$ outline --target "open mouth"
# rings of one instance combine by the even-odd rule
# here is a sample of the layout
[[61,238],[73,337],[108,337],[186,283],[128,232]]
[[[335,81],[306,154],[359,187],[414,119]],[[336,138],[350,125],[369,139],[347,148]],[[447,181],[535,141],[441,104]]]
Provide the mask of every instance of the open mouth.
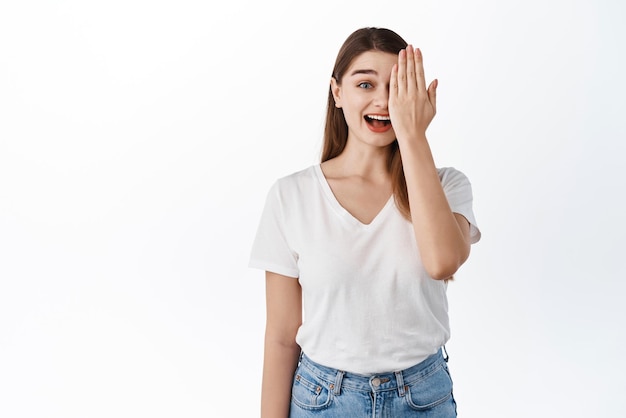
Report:
[[379,129],[384,128],[390,125],[391,123],[390,118],[389,116],[375,115],[365,115],[364,118],[367,123],[373,127]]

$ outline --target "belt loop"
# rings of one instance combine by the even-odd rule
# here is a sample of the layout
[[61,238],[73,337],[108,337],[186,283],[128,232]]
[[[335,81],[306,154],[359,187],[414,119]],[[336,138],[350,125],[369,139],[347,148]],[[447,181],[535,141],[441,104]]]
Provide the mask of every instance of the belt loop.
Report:
[[405,395],[405,387],[403,379],[402,371],[397,371],[396,373],[395,371],[396,383],[397,383],[399,396],[402,397]]
[[338,395],[340,394],[340,390],[345,372],[342,371],[338,371],[336,377],[335,381],[334,386],[332,389],[334,395]]
[[443,345],[442,347],[443,349],[444,354],[445,352],[443,359],[444,357],[445,362],[447,363],[449,359],[449,358],[445,345]]

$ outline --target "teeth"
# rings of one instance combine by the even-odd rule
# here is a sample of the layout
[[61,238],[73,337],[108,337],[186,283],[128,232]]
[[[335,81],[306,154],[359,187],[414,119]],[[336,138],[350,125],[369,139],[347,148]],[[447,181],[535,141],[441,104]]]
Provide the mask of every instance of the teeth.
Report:
[[384,121],[389,121],[390,119],[390,117],[389,116],[373,115],[367,115],[368,118],[373,119]]

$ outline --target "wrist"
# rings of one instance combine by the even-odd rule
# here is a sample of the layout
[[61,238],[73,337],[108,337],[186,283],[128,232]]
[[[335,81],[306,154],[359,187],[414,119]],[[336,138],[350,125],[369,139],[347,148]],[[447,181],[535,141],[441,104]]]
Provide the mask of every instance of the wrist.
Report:
[[420,166],[428,165],[430,163],[434,164],[434,160],[432,154],[429,144],[425,135],[419,135],[403,141],[398,140],[399,151],[406,169],[407,164],[411,165],[414,163]]
[[396,135],[400,147],[418,146],[422,146],[429,143],[428,142],[425,132],[420,132],[418,133],[413,133],[407,134],[401,133]]

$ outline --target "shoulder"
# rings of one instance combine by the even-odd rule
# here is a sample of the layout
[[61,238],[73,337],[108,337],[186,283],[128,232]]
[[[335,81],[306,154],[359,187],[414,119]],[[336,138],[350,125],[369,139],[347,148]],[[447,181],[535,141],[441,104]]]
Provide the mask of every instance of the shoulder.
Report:
[[279,178],[275,181],[270,190],[269,194],[282,201],[287,201],[295,199],[299,199],[304,195],[306,196],[316,184],[319,184],[317,171],[319,166],[314,165],[304,169]]
[[285,176],[281,177],[276,180],[276,184],[282,187],[297,187],[303,183],[310,181],[316,178],[316,172],[318,165],[314,165],[306,168],[302,170],[297,171]]

